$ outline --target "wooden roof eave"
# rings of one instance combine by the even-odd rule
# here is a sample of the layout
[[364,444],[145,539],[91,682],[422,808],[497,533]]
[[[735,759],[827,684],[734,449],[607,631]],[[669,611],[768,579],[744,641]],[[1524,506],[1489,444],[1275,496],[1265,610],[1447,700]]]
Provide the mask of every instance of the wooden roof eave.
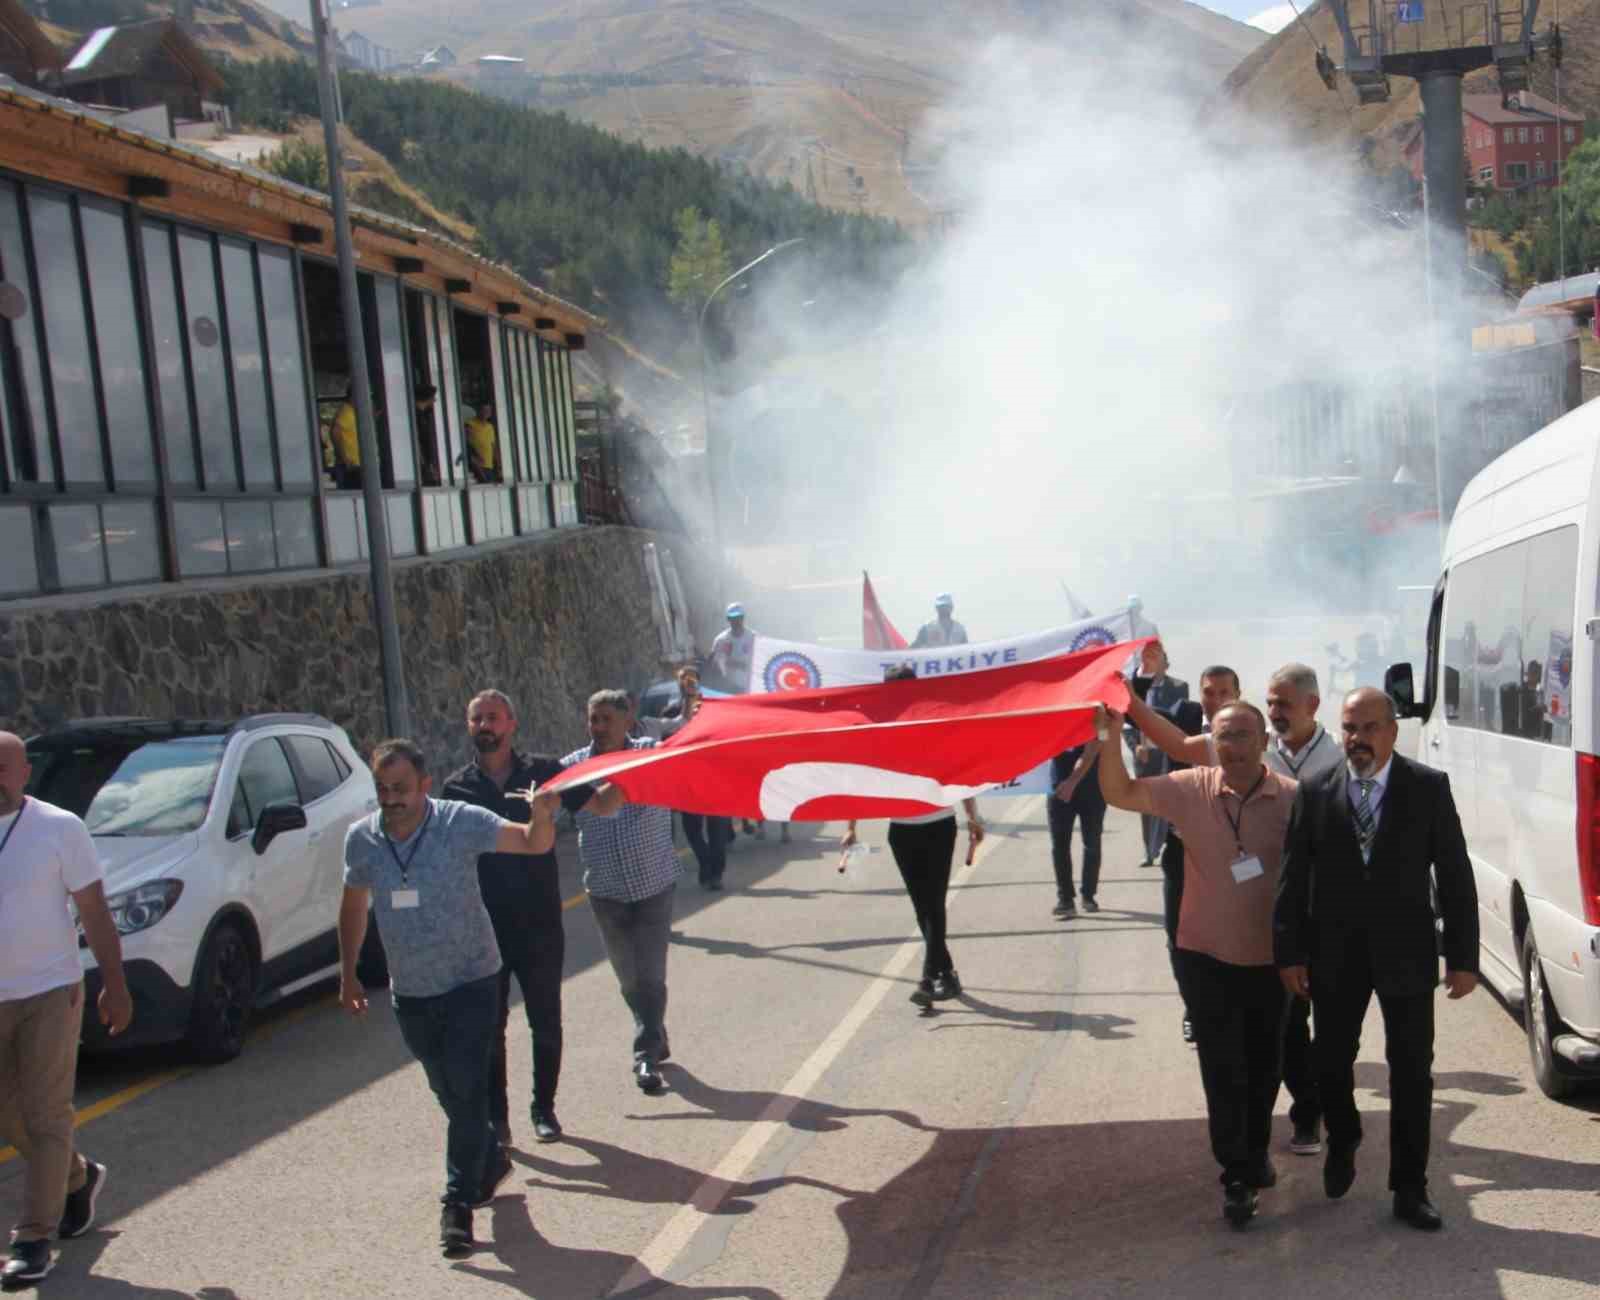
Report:
[[[295,243],[289,227],[306,225],[323,231],[323,242],[309,247],[331,258],[333,246],[331,201],[323,195],[150,136],[140,135],[52,102],[0,88],[0,165],[18,159],[21,170],[125,200],[127,178],[136,174],[166,180],[171,188],[167,197],[138,199],[140,209],[201,222],[238,233],[286,244]],[[525,305],[519,324],[530,328],[534,318],[553,318],[555,327],[538,331],[551,342],[562,343],[567,332],[583,334],[605,328],[603,320],[526,282],[514,272],[428,231],[352,205],[353,240],[364,269],[395,275],[394,258],[420,258],[425,270],[405,275],[407,282],[445,293],[445,281],[467,281],[469,288],[451,299],[494,316],[500,302],[515,301]]]

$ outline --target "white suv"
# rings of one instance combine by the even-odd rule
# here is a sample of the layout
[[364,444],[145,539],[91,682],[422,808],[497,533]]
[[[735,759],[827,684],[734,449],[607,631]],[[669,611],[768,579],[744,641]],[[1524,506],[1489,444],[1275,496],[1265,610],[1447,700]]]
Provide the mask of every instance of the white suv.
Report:
[[[344,830],[377,806],[373,781],[342,728],[315,714],[260,714],[233,723],[114,718],[66,723],[26,742],[33,773],[28,792],[83,816],[99,852],[134,1003],[134,1021],[117,1046],[184,1039],[203,1060],[224,1061],[240,1054],[252,1010],[262,1001],[289,993],[335,973]],[[86,1049],[112,1045],[93,1010],[99,985],[94,958],[79,939],[89,989],[83,1030]],[[362,975],[375,982],[382,977],[382,954],[371,926]]]

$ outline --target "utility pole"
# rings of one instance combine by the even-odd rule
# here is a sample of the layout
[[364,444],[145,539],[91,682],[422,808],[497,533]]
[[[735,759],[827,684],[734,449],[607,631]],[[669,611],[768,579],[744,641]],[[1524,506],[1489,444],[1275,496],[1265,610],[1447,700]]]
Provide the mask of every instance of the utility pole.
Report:
[[720,441],[713,433],[709,384],[709,353],[706,338],[708,316],[713,303],[723,291],[746,274],[772,257],[805,242],[804,238],[793,238],[773,246],[729,275],[714,287],[707,296],[698,315],[698,338],[700,353],[705,459],[712,517],[713,545],[717,563],[719,591],[724,582],[726,563],[721,514],[722,501],[718,488],[719,470],[726,467],[729,458],[721,452]]
[[381,489],[380,470],[367,351],[344,182],[338,128],[342,117],[334,59],[324,0],[311,0],[312,29],[317,53],[319,104],[324,129],[325,147],[352,395],[357,418],[374,617],[377,625],[388,734],[392,736],[410,736],[411,722],[395,608],[385,507]]
[[[1391,74],[1418,81],[1423,105],[1425,253],[1432,332],[1430,366],[1433,375],[1435,484],[1441,531],[1456,502],[1446,494],[1445,452],[1463,436],[1471,353],[1465,310],[1467,262],[1462,85],[1465,74],[1494,64],[1503,99],[1528,88],[1531,64],[1541,51],[1559,65],[1563,42],[1557,25],[1536,36],[1533,31],[1540,0],[1504,0],[1487,7],[1488,26],[1469,42],[1465,9],[1458,11],[1453,44],[1444,0],[1328,0],[1345,48],[1342,69],[1320,45],[1316,54],[1316,71],[1331,91],[1341,70],[1355,89],[1362,106],[1389,100]],[[1441,22],[1429,24],[1430,9]],[[1442,42],[1430,33],[1434,27],[1442,34]]]

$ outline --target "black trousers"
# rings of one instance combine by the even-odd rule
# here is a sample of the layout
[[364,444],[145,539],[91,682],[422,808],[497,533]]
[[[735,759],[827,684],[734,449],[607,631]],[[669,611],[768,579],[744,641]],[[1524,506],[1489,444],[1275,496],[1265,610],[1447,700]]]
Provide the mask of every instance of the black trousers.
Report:
[[1072,902],[1075,898],[1071,841],[1075,822],[1081,824],[1083,851],[1082,895],[1086,899],[1093,899],[1096,893],[1101,867],[1105,805],[1096,801],[1082,804],[1066,801],[1050,796],[1047,800],[1047,811],[1052,851],[1052,858],[1059,903]]
[[1283,1083],[1292,1098],[1288,1114],[1295,1130],[1312,1129],[1322,1117],[1317,1066],[1311,1034],[1311,1003],[1303,998],[1291,997],[1285,1023],[1282,1062]]
[[563,1045],[561,990],[565,947],[559,884],[553,871],[531,883],[534,887],[504,896],[486,891],[485,898],[504,962],[499,977],[499,1005],[490,1076],[490,1108],[492,1121],[505,1124],[509,1117],[506,1034],[509,1021],[511,980],[514,974],[523,996],[524,1011],[532,1034],[533,1111],[553,1108],[561,1069]]
[[[1384,1021],[1391,1100],[1389,1187],[1396,1192],[1419,1193],[1426,1189],[1431,1129],[1434,990],[1404,995],[1376,993]],[[1374,990],[1370,971],[1362,968],[1356,944],[1351,944],[1350,963],[1336,985],[1320,985],[1313,967],[1312,986],[1316,1029],[1315,1054],[1329,1146],[1352,1151],[1361,1142],[1362,1126],[1354,1095],[1354,1064],[1359,1050],[1360,1032]]]
[[726,866],[726,849],[733,836],[732,821],[728,818],[681,812],[680,816],[685,836],[697,861],[699,884],[722,881]]
[[1169,834],[1162,851],[1160,864],[1163,875],[1163,898],[1164,920],[1171,967],[1185,1005],[1185,1018],[1191,1018],[1177,959],[1177,934],[1184,886],[1185,854],[1183,841],[1176,835]]
[[1235,966],[1195,951],[1179,948],[1174,951],[1180,982],[1193,1023],[1207,1107],[1211,1144],[1224,1184],[1244,1180],[1267,1154],[1271,1135],[1272,1113],[1280,1081],[1281,1046],[1286,994],[1275,966]]
[[924,940],[923,979],[929,979],[953,971],[953,962],[946,943],[947,925],[946,917],[947,897],[957,833],[956,819],[952,817],[929,823],[909,825],[891,824],[888,836],[889,845],[913,905],[918,925]]

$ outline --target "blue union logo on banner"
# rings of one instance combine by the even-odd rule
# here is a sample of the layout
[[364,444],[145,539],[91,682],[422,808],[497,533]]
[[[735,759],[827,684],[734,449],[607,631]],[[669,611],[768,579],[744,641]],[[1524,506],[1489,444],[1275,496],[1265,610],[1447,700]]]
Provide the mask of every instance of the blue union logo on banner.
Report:
[[1401,24],[1421,23],[1424,19],[1424,7],[1423,0],[1399,0],[1396,12],[1397,22]]

